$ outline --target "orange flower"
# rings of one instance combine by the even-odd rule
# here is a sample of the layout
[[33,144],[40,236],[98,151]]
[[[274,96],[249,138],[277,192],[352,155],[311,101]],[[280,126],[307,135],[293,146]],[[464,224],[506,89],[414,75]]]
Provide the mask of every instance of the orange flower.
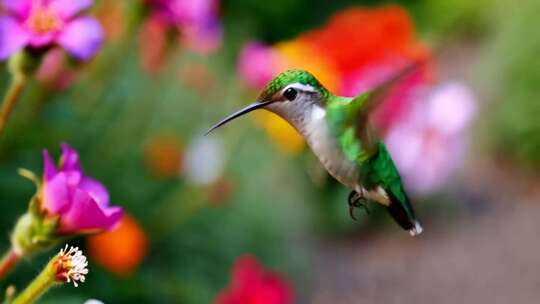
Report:
[[353,72],[365,65],[396,58],[420,59],[427,55],[427,49],[415,39],[413,23],[407,12],[397,5],[390,5],[377,8],[352,8],[339,13],[332,17],[325,27],[302,34],[299,39],[311,44],[320,52],[333,60],[341,73],[346,74]]
[[291,69],[303,69],[309,71],[329,89],[329,90],[334,91],[337,87],[339,81],[339,77],[334,65],[325,54],[306,41],[295,40],[278,43],[275,47],[276,51],[282,57],[280,71]]
[[220,178],[215,182],[208,186],[206,190],[209,202],[211,206],[217,207],[222,205],[228,201],[231,197],[233,193],[234,189],[234,183],[229,179],[224,178]]
[[145,164],[155,176],[164,178],[177,176],[181,170],[183,154],[181,145],[175,136],[169,135],[160,135],[150,139],[145,145],[144,150],[144,160]]
[[126,20],[124,13],[125,6],[125,2],[121,1],[107,1],[100,5],[96,13],[97,16],[103,26],[104,31],[106,39],[113,41],[118,41],[122,36],[125,31]]
[[125,276],[130,274],[139,266],[146,254],[147,250],[147,239],[144,231],[134,218],[126,214],[121,221],[119,225],[115,230],[87,237],[87,246],[92,260],[100,264],[113,273],[120,276]]
[[304,147],[304,140],[292,126],[287,122],[278,116],[274,114],[270,113],[265,113],[264,127],[268,135],[271,139],[273,144],[281,151],[287,154],[292,156],[296,155],[302,151]]
[[180,70],[179,76],[181,84],[186,87],[191,88],[201,95],[208,95],[216,89],[216,82],[215,76],[208,66],[203,64],[197,63],[185,63]]

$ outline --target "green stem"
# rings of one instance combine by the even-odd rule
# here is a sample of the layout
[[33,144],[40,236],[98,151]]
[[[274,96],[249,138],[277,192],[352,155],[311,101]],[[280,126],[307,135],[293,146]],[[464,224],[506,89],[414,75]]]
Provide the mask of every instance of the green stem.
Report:
[[32,303],[36,301],[40,297],[56,282],[55,275],[55,271],[54,262],[57,260],[54,257],[47,265],[39,275],[13,300],[12,304],[23,304]]
[[0,261],[0,280],[3,279],[16,264],[19,261],[20,257],[13,249],[14,248],[10,248],[4,255]]
[[19,98],[22,93],[27,81],[27,78],[24,74],[17,73],[12,76],[12,80],[3,100],[0,110],[0,136],[5,128],[12,112]]

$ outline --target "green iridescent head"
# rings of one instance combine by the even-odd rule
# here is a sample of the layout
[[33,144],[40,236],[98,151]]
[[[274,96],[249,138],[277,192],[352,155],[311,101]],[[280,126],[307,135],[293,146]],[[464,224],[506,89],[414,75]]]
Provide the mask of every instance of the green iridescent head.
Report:
[[312,88],[321,94],[326,97],[328,95],[328,91],[324,87],[312,74],[307,71],[303,70],[288,70],[283,72],[270,81],[264,89],[259,99],[260,100],[265,100],[269,99],[277,93],[282,90],[286,87],[292,84],[299,84],[307,86]]
[[257,101],[234,113],[226,117],[211,128],[208,133],[234,119],[257,109],[264,108],[282,116],[293,113],[298,116],[307,108],[311,105],[324,103],[330,94],[326,88],[309,72],[302,70],[288,70],[275,77],[264,89]]

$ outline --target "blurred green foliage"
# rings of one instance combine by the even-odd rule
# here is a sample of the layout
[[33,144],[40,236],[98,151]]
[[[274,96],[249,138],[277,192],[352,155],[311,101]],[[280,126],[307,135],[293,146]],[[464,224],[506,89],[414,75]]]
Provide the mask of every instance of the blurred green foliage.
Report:
[[538,117],[540,106],[538,99],[540,95],[540,62],[539,58],[540,50],[540,42],[538,31],[540,24],[540,2],[532,0],[525,0],[516,5],[506,1],[497,1],[492,13],[493,34],[486,48],[487,58],[484,62],[488,86],[490,101],[495,106],[487,113],[492,119],[489,125],[489,132],[494,148],[524,163],[539,166],[540,162],[540,121]]
[[[81,301],[88,297],[103,299],[111,303],[145,303],[166,302],[209,303],[221,288],[227,285],[231,265],[235,258],[247,252],[254,253],[269,265],[286,272],[301,273],[304,258],[301,248],[291,256],[288,250],[303,225],[302,205],[286,203],[305,200],[306,184],[301,176],[293,177],[295,170],[287,169],[291,160],[272,157],[260,138],[252,134],[231,140],[241,142],[240,148],[227,153],[234,154],[224,176],[234,182],[236,189],[233,196],[220,207],[211,207],[207,202],[204,189],[187,183],[181,178],[158,179],[144,166],[143,145],[147,139],[160,134],[173,132],[185,145],[194,137],[202,135],[210,122],[237,101],[239,94],[233,77],[220,56],[206,58],[184,53],[170,57],[166,69],[160,75],[152,76],[140,71],[136,40],[134,36],[118,45],[107,46],[96,63],[81,71],[75,84],[64,92],[49,92],[33,83],[23,98],[2,142],[0,179],[3,204],[13,204],[0,215],[0,222],[4,231],[9,231],[17,216],[24,212],[26,203],[34,192],[33,185],[16,174],[16,169],[21,166],[41,173],[41,148],[47,148],[57,156],[59,142],[68,142],[79,151],[83,167],[88,174],[102,181],[109,189],[113,203],[123,207],[141,222],[149,238],[150,251],[141,269],[129,278],[117,278],[91,262],[87,283],[76,289],[63,288],[44,296],[52,303],[62,303],[62,294],[68,295],[65,302]],[[184,65],[195,63],[215,67],[212,71],[219,80],[216,89],[206,95],[182,85],[178,75]],[[23,287],[52,252],[20,265],[9,281]],[[261,185],[276,185],[282,176],[276,174],[289,174],[291,191],[283,191],[277,200],[272,189]],[[256,162],[259,157],[273,160],[266,162]],[[2,244],[3,249],[8,245],[7,237]]]

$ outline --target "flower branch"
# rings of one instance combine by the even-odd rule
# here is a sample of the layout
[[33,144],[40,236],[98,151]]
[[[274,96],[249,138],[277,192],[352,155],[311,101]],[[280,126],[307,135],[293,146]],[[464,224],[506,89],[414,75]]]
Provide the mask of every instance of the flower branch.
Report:
[[16,264],[19,260],[20,259],[20,255],[12,248],[10,248],[5,254],[0,262],[0,280],[4,278]]
[[12,76],[12,80],[10,85],[6,93],[0,108],[0,135],[1,135],[18,100],[27,82],[27,76],[20,74],[16,74]]
[[79,282],[84,282],[89,270],[87,268],[88,264],[87,259],[77,247],[69,247],[66,245],[56,256],[52,258],[39,275],[32,281],[28,287],[24,290],[13,300],[12,304],[20,304],[33,303],[38,299],[54,285],[73,282],[74,286],[77,287]]

